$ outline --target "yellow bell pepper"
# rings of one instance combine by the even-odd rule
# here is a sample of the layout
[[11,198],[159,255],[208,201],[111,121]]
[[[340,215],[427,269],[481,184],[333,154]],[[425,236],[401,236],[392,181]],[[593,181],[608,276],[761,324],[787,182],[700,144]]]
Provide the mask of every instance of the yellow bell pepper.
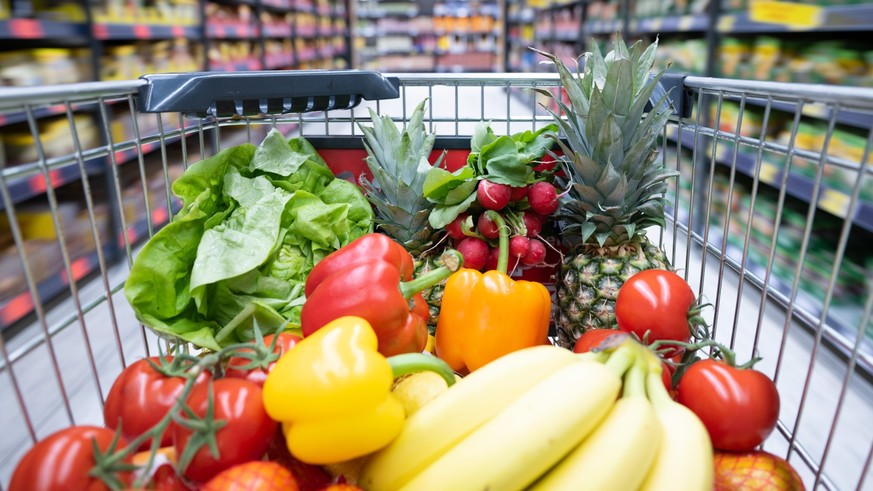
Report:
[[419,353],[399,355],[388,359],[379,353],[376,333],[367,321],[361,317],[346,316],[334,320],[301,341],[279,359],[263,384],[263,398],[267,413],[275,420],[281,422],[289,450],[294,457],[306,463],[322,465],[342,462],[374,452],[390,443],[401,430],[406,416],[403,406],[390,391],[395,376],[424,369],[437,371],[451,384],[455,380],[452,370],[436,357]]
[[522,348],[543,344],[547,341],[551,307],[550,294],[542,283],[527,281],[515,281],[506,274],[508,262],[508,237],[503,219],[496,212],[490,211],[487,215],[497,223],[501,231],[497,270],[490,270],[483,274],[476,270],[463,268],[450,276],[445,285],[435,337],[436,354],[454,370],[463,373],[465,369],[471,372],[499,357]]

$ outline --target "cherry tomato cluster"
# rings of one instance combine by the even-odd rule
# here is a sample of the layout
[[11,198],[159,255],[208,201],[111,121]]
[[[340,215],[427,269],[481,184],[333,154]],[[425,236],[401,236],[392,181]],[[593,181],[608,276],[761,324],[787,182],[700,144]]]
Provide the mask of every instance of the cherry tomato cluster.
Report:
[[[705,424],[715,449],[733,452],[752,452],[774,431],[779,416],[780,398],[774,382],[762,372],[735,364],[735,354],[709,337],[708,329],[698,329],[700,307],[692,290],[682,277],[670,271],[654,269],[640,272],[630,277],[619,290],[615,305],[617,330],[607,329],[590,330],[581,336],[573,348],[577,352],[584,352],[610,345],[623,337],[632,336],[650,345],[664,360],[664,383],[680,403],[691,409]],[[722,359],[702,358],[696,353],[707,347],[713,347]]]
[[[264,337],[263,344],[277,356],[261,359],[254,355],[257,350],[244,347],[235,349],[214,366],[180,365],[170,356],[141,359],[126,367],[113,383],[104,406],[104,426],[75,426],[63,429],[37,442],[20,461],[12,477],[10,491],[47,491],[79,489],[98,491],[113,489],[146,489],[166,491],[214,490],[313,491],[356,488],[331,488],[336,482],[323,468],[303,463],[290,456],[281,429],[268,415],[263,404],[262,385],[279,356],[293,348],[301,338],[288,332]],[[177,404],[184,396],[184,405]]]
[[[549,217],[557,211],[559,205],[557,189],[551,183],[543,181],[520,187],[513,187],[483,179],[477,185],[477,198],[478,208],[500,212],[510,229],[509,254],[510,266],[536,266],[544,264],[548,250],[547,245],[540,236],[542,229]],[[492,270],[497,268],[499,249],[496,242],[500,235],[500,227],[484,213],[472,213],[462,213],[446,227],[446,231],[455,242],[455,247],[464,255],[465,267],[480,270]]]

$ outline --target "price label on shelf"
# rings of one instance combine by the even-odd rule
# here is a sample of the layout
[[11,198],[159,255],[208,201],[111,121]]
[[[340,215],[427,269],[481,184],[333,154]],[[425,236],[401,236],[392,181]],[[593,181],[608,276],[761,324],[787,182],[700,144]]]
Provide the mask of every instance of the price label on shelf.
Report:
[[786,25],[790,28],[799,29],[808,29],[821,26],[824,15],[824,9],[815,5],[809,5],[791,2],[771,1],[758,1],[750,2],[749,19],[754,22]]
[[819,201],[819,207],[824,210],[837,216],[845,218],[848,214],[850,201],[850,197],[845,193],[832,189],[822,189]]
[[776,183],[779,172],[779,168],[772,164],[766,162],[762,162],[760,169],[759,176],[759,180],[766,183],[771,184]]
[[678,24],[678,30],[683,32],[688,30],[692,28],[694,24],[695,17],[687,15],[680,17]]
[[151,30],[149,25],[145,24],[135,24],[133,27],[133,34],[136,39],[149,39],[151,36]]
[[31,39],[36,39],[44,36],[44,31],[42,23],[37,20],[20,18],[21,19],[12,19],[8,21],[9,30],[14,38]]

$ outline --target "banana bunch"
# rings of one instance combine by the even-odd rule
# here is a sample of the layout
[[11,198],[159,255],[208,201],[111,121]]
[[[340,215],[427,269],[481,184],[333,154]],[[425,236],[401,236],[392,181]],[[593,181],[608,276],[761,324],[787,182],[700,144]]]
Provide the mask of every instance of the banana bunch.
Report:
[[508,354],[471,373],[408,418],[401,433],[391,444],[368,457],[357,484],[370,491],[557,490],[712,490],[713,476],[712,449],[706,429],[693,413],[670,399],[661,381],[659,359],[631,339],[615,349],[596,353],[576,354],[562,348],[544,345],[528,348]]

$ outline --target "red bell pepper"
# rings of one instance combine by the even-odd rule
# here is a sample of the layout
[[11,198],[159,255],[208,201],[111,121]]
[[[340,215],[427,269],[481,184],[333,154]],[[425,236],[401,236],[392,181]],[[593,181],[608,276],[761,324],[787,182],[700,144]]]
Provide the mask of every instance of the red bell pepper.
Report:
[[356,316],[366,319],[375,330],[379,343],[379,352],[385,356],[422,351],[426,345],[428,308],[419,292],[444,280],[461,267],[464,257],[456,250],[448,250],[442,255],[443,266],[415,279],[411,278],[412,256],[400,245],[386,236],[373,233],[364,236],[327,256],[312,269],[305,286],[307,298],[301,313],[301,329],[305,338],[333,320],[345,316]]

